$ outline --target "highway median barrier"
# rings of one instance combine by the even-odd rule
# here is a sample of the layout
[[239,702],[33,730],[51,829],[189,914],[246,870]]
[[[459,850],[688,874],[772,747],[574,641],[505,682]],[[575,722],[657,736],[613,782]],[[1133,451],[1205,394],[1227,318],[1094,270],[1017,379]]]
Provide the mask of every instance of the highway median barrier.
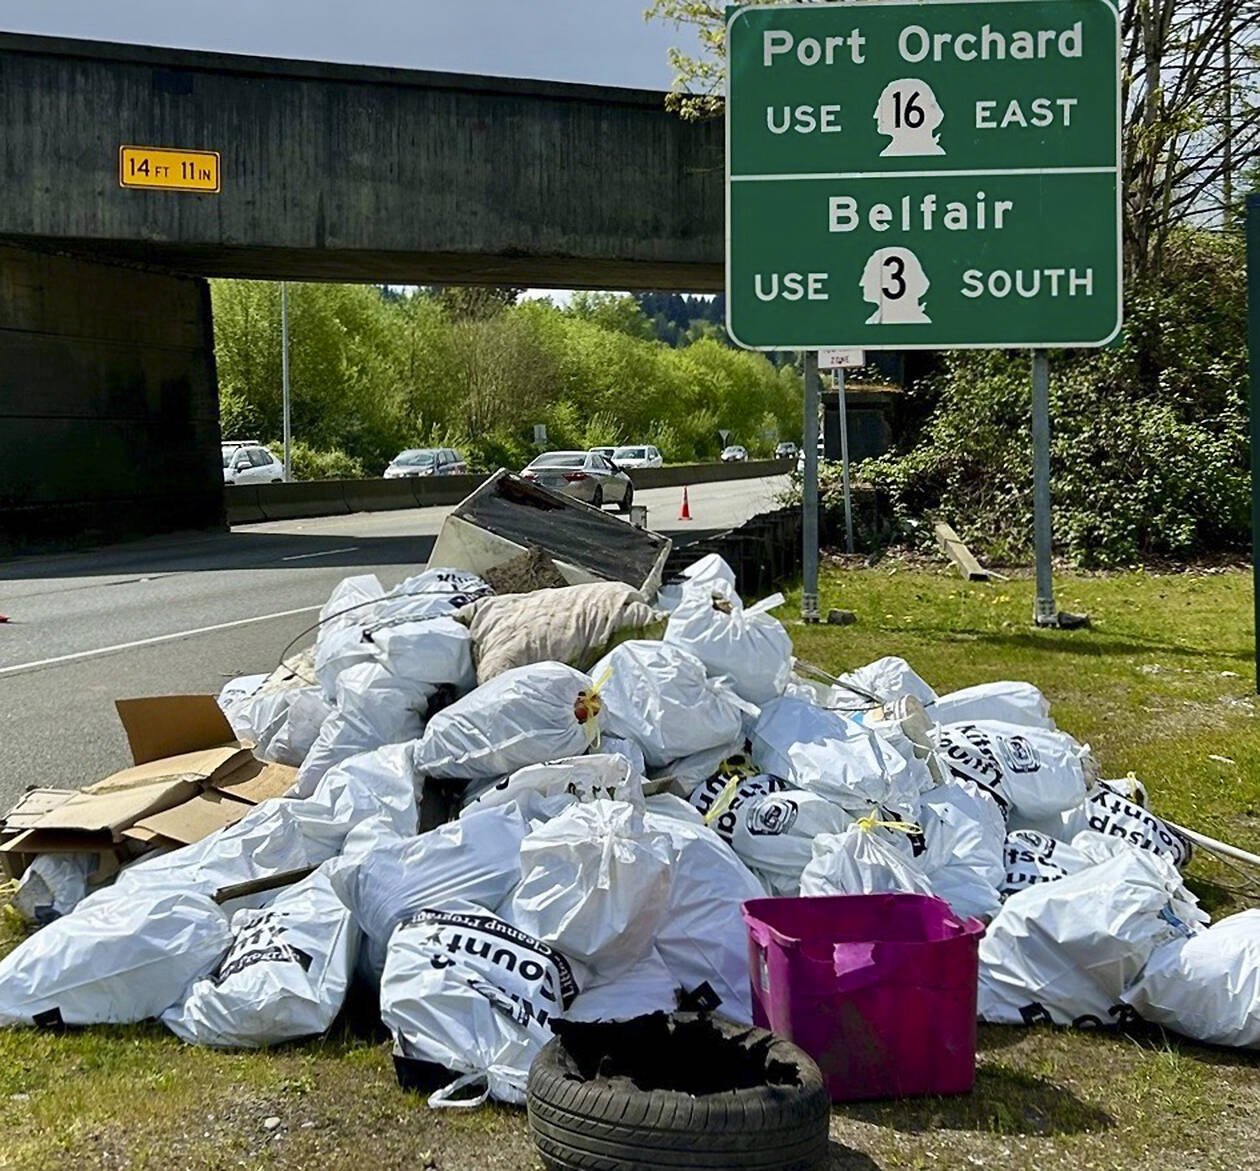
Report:
[[349,513],[351,510],[346,501],[343,481],[326,480],[265,485],[257,486],[260,507],[265,519],[269,521],[305,518]]

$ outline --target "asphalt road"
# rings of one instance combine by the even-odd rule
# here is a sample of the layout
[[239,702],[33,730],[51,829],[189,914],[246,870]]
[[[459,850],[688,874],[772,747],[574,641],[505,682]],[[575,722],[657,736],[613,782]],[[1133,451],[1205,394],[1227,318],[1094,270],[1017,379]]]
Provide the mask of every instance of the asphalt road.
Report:
[[[273,669],[292,640],[300,647],[314,640],[309,630],[334,584],[349,574],[375,572],[387,589],[424,566],[448,508],[432,508],[241,526],[227,533],[161,538],[80,553],[16,559],[0,566],[0,610],[11,617],[0,629],[0,814],[30,786],[78,787],[131,763],[113,708],[115,698],[161,694],[217,692],[229,677]],[[691,535],[730,528],[773,506],[785,480],[763,479],[698,485],[690,489],[691,524],[676,521],[682,491],[672,488],[637,492],[636,502],[648,505],[650,526],[683,544]]]

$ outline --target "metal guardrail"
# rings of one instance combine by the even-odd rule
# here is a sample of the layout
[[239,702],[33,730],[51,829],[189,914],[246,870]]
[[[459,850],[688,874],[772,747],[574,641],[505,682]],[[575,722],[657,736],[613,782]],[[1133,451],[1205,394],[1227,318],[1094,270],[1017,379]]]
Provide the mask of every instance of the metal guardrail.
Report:
[[[382,511],[459,504],[488,478],[477,475],[396,479],[324,480],[282,484],[228,485],[224,490],[228,523],[234,525],[372,511]],[[755,478],[786,474],[795,468],[793,459],[668,466],[660,469],[640,469],[629,472],[636,488],[641,490]]]

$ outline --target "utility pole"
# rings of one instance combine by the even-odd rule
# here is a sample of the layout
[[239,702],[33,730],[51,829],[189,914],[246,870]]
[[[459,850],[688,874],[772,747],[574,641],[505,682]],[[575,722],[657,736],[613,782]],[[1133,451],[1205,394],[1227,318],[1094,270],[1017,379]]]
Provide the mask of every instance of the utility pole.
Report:
[[282,395],[284,480],[288,483],[291,479],[291,424],[290,401],[289,344],[287,283],[281,282],[282,350]]
[[847,553],[853,554],[855,549],[850,478],[849,449],[847,427],[846,370],[842,367],[836,370],[836,383],[838,395],[838,408],[842,461],[842,481]]
[[1055,626],[1059,624],[1053,596],[1051,557],[1052,536],[1051,527],[1050,442],[1048,358],[1044,350],[1033,350],[1032,355],[1032,431],[1034,487],[1034,530],[1036,591],[1034,621],[1037,626]]
[[813,349],[804,352],[804,467],[802,536],[803,558],[802,620],[806,623],[814,624],[820,621],[818,591],[819,547],[818,482],[819,383],[818,356]]

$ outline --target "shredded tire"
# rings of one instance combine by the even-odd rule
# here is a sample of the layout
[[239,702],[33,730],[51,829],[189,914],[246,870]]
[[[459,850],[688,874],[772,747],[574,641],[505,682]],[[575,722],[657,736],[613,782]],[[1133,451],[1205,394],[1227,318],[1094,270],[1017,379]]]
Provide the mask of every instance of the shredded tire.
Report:
[[[551,1171],[678,1171],[689,1168],[737,1171],[807,1171],[822,1166],[827,1158],[830,1105],[821,1074],[812,1060],[795,1046],[766,1032],[717,1019],[678,1014],[670,1019],[717,1030],[736,1064],[765,1070],[752,1084],[714,1090],[710,1085],[693,1094],[684,1088],[644,1088],[642,1077],[629,1074],[613,1059],[601,1063],[601,1070],[588,1077],[562,1037],[548,1043],[531,1068],[526,1096],[530,1131],[545,1166]],[[670,1066],[670,1053],[662,1050],[657,1059],[664,1072]]]

